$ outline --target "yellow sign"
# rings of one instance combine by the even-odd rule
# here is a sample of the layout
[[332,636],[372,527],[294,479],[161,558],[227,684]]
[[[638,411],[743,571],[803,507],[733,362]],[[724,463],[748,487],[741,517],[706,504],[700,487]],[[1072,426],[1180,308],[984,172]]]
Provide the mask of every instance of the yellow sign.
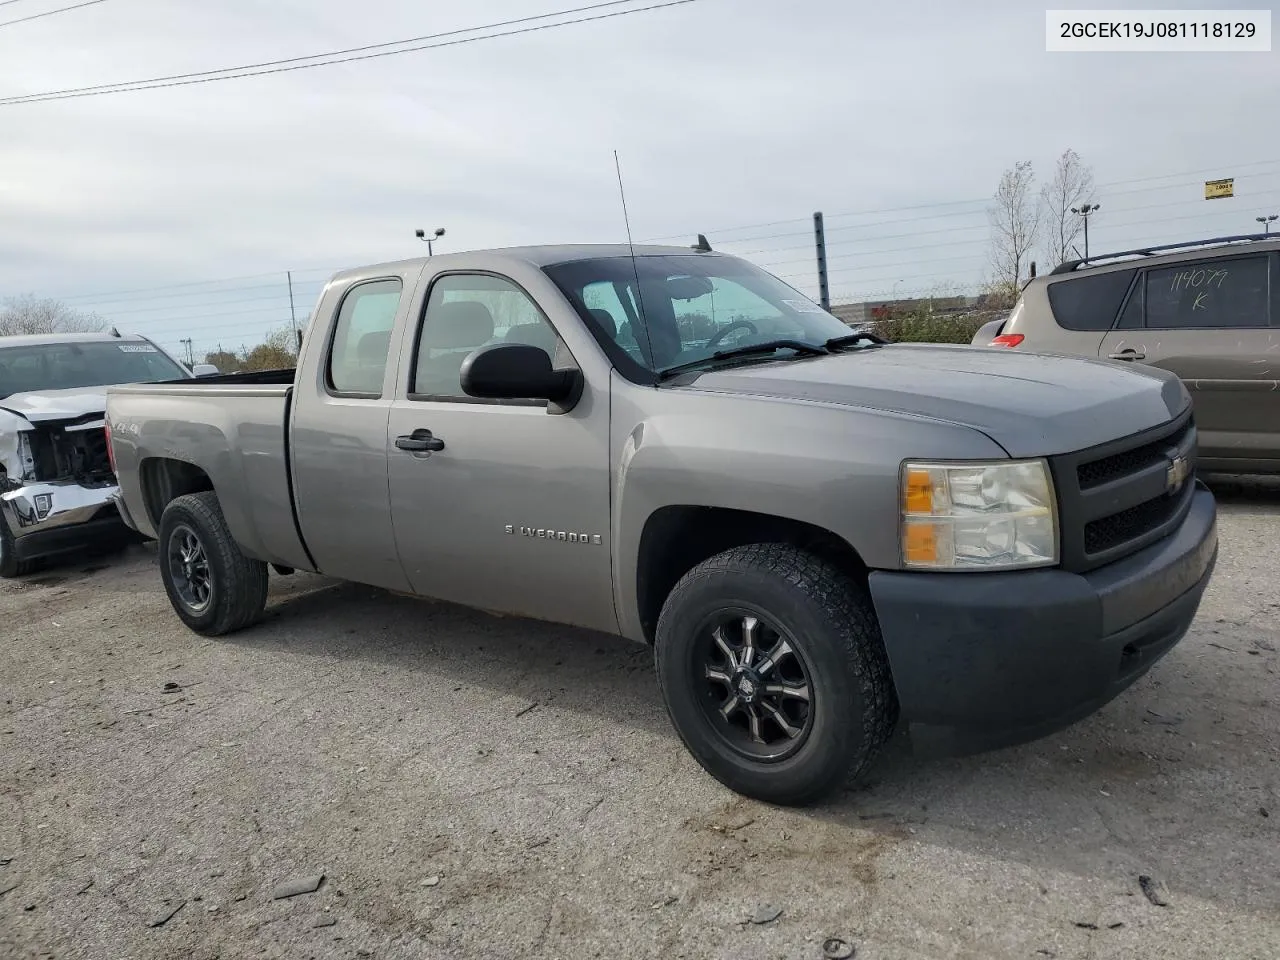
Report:
[[1205,199],[1229,198],[1233,196],[1233,177],[1219,180],[1205,181]]

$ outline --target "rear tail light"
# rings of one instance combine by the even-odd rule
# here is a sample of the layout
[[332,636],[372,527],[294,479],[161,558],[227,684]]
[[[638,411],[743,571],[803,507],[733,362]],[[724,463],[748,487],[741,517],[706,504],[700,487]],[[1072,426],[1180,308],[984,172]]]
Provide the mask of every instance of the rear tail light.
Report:
[[995,346],[1013,348],[1019,346],[1025,338],[1022,334],[1003,334],[996,337],[990,342],[989,346]]
[[104,421],[104,430],[108,460],[112,473],[116,473],[116,466],[112,446],[112,438],[111,427],[109,421]]

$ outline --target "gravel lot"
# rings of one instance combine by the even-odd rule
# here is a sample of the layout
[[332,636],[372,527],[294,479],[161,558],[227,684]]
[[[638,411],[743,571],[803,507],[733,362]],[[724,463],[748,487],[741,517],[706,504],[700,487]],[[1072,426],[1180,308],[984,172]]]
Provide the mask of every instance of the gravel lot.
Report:
[[[775,810],[733,795],[700,771],[672,734],[657,695],[649,651],[611,638],[478,613],[307,576],[273,577],[270,619],[252,630],[211,642],[182,629],[163,594],[150,545],[0,586],[0,957],[815,958],[831,936],[856,944],[858,958],[1276,958],[1280,942],[1280,485],[1220,486],[1222,553],[1217,573],[1192,632],[1155,670],[1097,716],[1037,744],[961,760],[920,762],[896,740],[865,786],[818,810]],[[318,891],[274,900],[277,884],[322,875]],[[1159,907],[1144,895],[1138,876],[1154,877]]]

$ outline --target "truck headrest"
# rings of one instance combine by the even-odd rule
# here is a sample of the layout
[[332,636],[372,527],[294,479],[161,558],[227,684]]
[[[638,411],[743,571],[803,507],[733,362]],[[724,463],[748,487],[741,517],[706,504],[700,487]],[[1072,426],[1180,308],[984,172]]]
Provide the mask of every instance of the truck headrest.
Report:
[[357,344],[357,357],[360,362],[376,364],[383,363],[387,360],[391,335],[391,330],[370,332],[361,336]]
[[437,308],[428,311],[423,332],[423,340],[429,347],[446,349],[479,346],[492,338],[494,333],[494,323],[491,312],[484,304],[477,301],[457,301],[440,304]]
[[605,333],[614,336],[617,332],[616,324],[613,317],[608,311],[601,308],[591,308],[590,312],[600,325]]

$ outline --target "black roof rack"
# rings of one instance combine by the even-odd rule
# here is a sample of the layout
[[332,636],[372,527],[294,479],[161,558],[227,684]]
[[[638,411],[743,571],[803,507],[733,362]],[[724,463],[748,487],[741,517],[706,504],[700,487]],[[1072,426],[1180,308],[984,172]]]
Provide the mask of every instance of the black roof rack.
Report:
[[1280,240],[1280,233],[1273,237],[1268,234],[1253,234],[1228,236],[1196,241],[1151,246],[1090,257],[1065,261],[1053,269],[1049,275],[1057,275],[1072,272],[1082,265],[1093,265],[1099,261],[1110,260],[1133,256],[1152,256],[1160,253],[1220,244],[1247,241]]

